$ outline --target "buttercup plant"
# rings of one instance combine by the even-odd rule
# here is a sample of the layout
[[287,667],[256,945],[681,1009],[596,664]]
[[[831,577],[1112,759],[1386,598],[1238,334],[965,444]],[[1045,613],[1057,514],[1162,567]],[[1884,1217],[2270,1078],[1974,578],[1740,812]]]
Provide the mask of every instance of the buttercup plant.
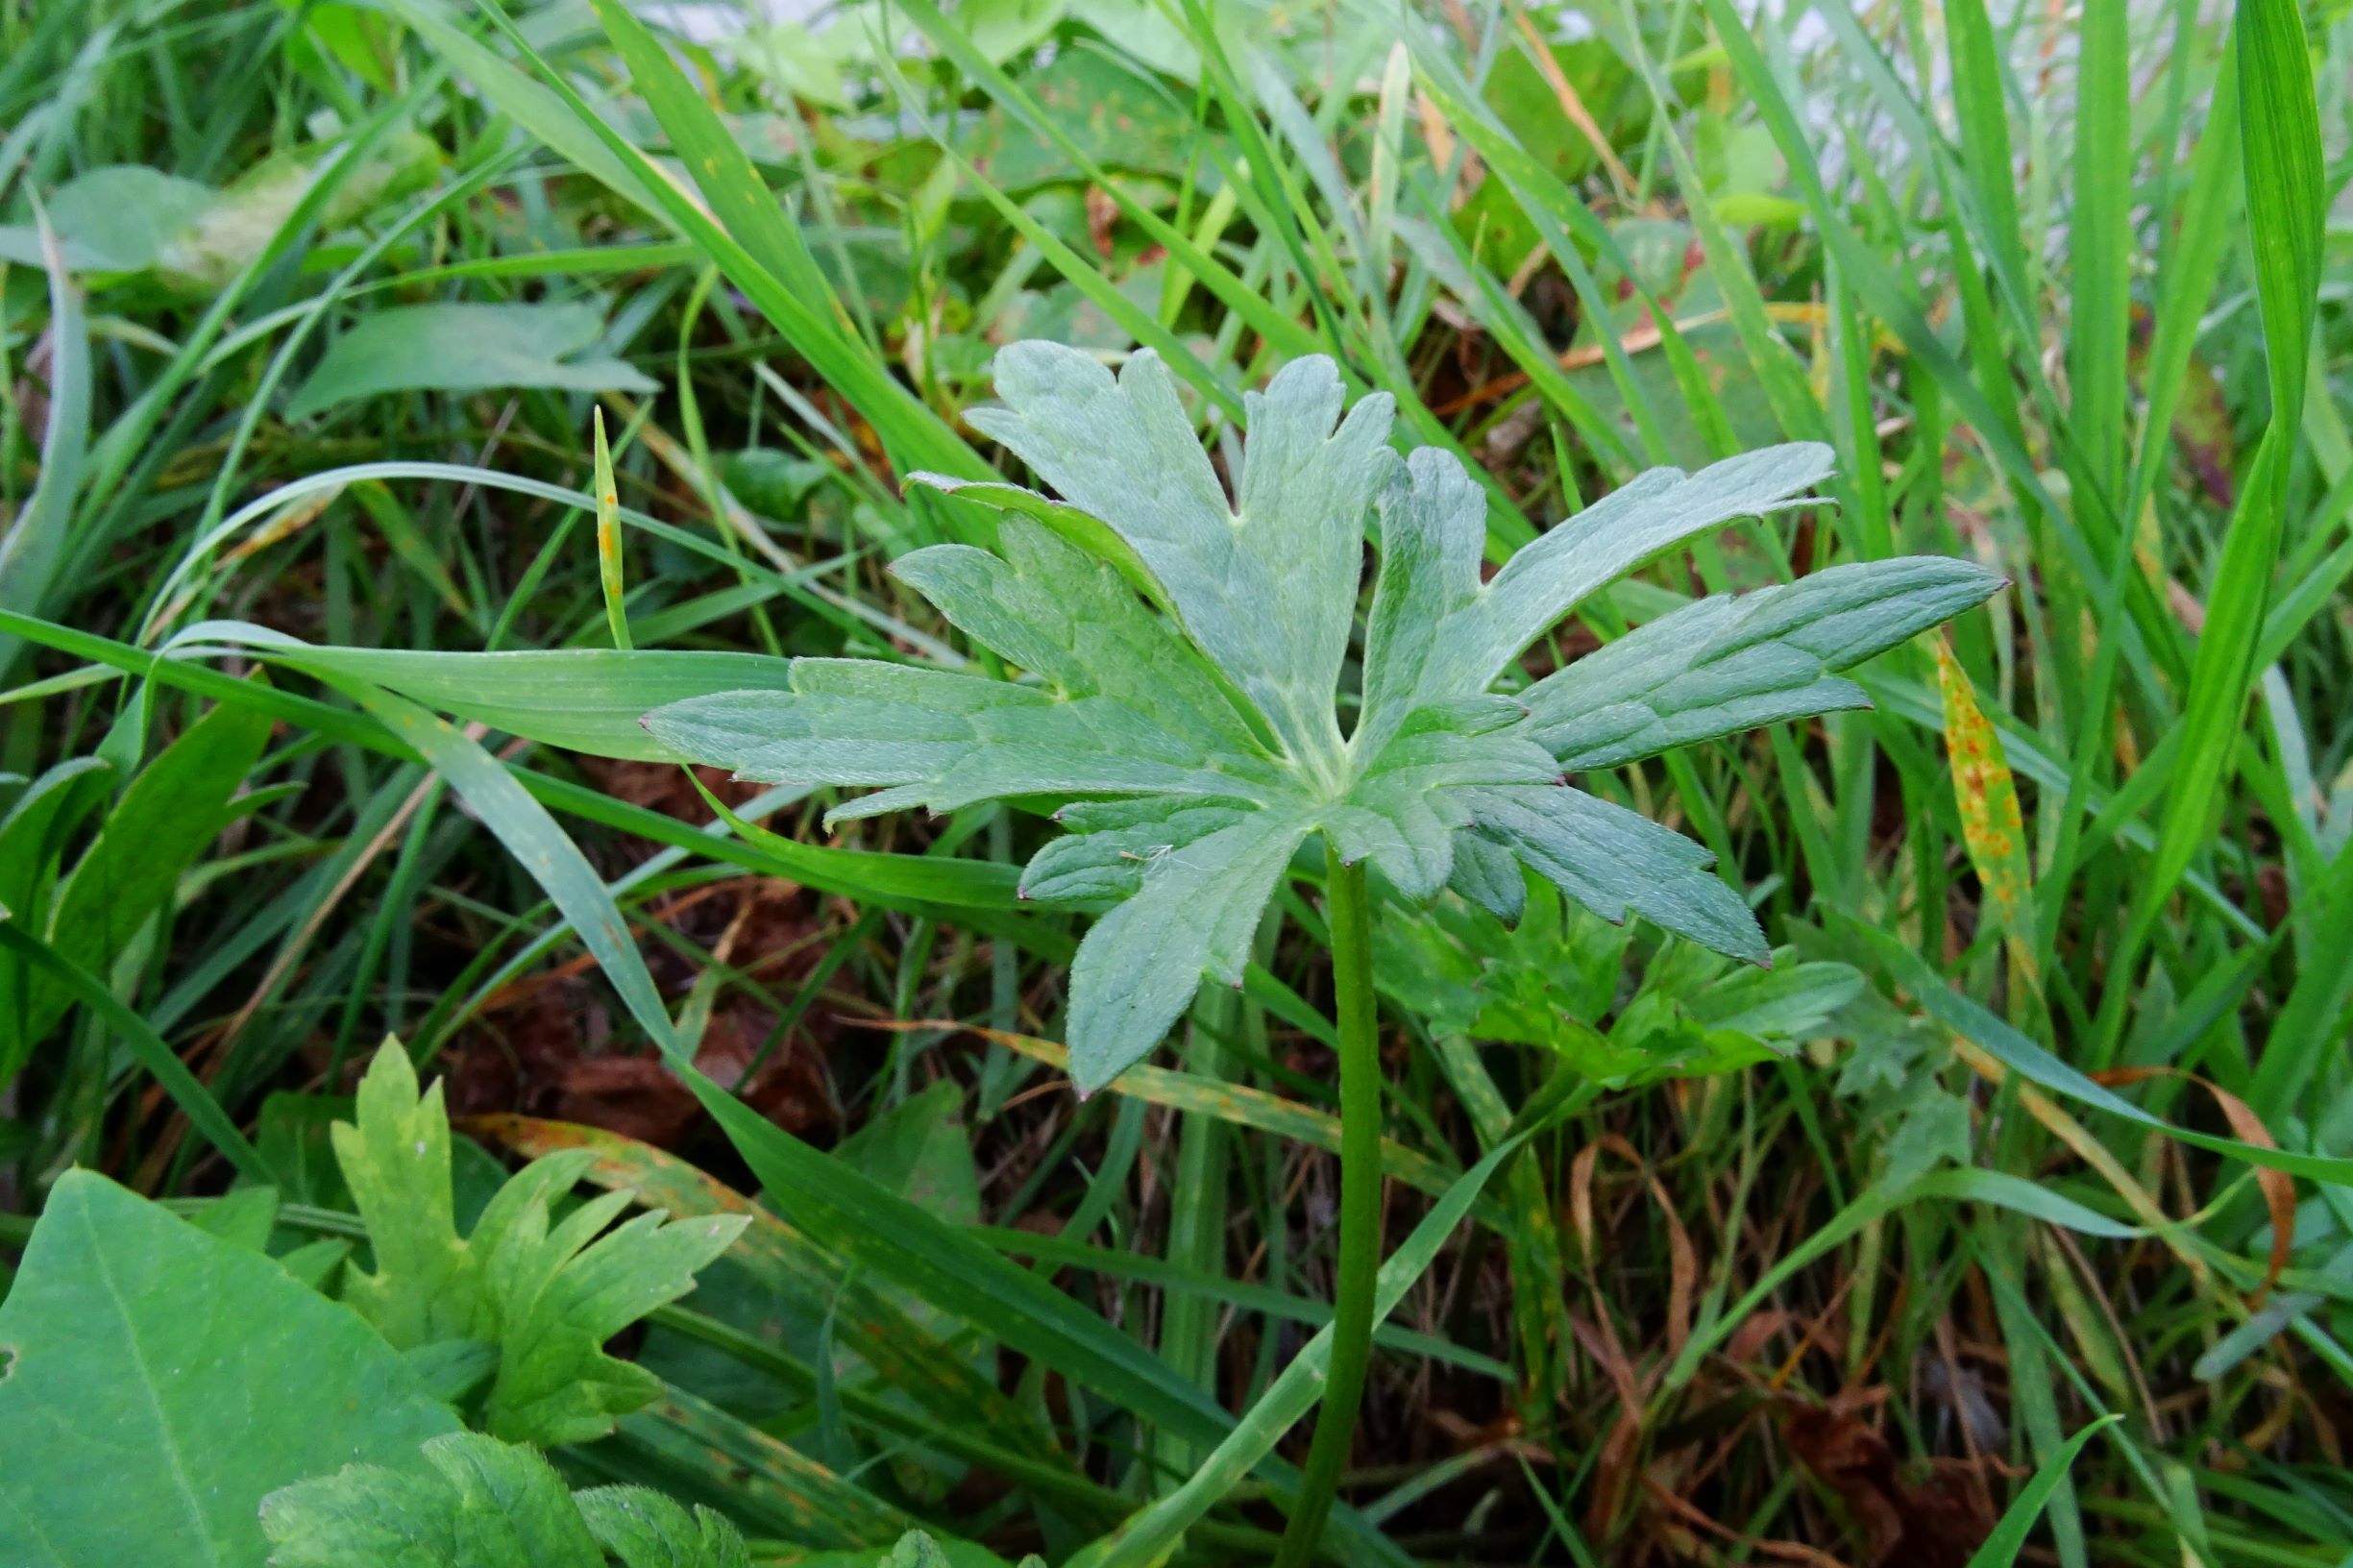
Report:
[[[1300,358],[1245,400],[1246,444],[1231,502],[1156,355],[1134,354],[1117,377],[1078,350],[1024,341],[997,355],[998,406],[970,415],[1059,494],[918,474],[914,479],[1001,510],[998,552],[948,544],[913,551],[892,570],[1018,674],[1011,678],[859,659],[797,659],[788,691],[723,692],[656,709],[645,726],[676,753],[757,780],[873,789],[832,809],[828,824],[922,805],[936,814],[992,800],[1050,804],[1063,828],[1025,867],[1024,897],[1100,911],[1072,965],[1066,1028],[1072,1076],[1082,1092],[1105,1086],[1162,1041],[1206,977],[1239,985],[1262,912],[1287,874],[1322,877],[1335,971],[1343,1145],[1335,1334],[1327,1394],[1280,1562],[1311,1556],[1348,1449],[1368,1352],[1379,1245],[1380,1085],[1371,968],[1369,868],[1397,898],[1422,901],[1448,888],[1510,921],[1521,913],[1527,870],[1612,922],[1633,913],[1715,951],[1768,964],[1764,933],[1700,845],[1569,784],[1567,776],[1762,724],[1869,704],[1839,672],[1979,602],[2003,579],[1968,561],[1916,556],[1831,567],[1787,586],[1694,601],[1532,685],[1515,674],[1521,653],[1587,596],[1674,548],[1733,521],[1809,503],[1832,454],[1815,443],[1772,447],[1698,471],[1651,470],[1532,542],[1483,583],[1486,496],[1448,452],[1391,450],[1392,400],[1372,394],[1342,415],[1343,384],[1329,358]],[[1367,516],[1380,551],[1352,719],[1343,719],[1341,679],[1359,613]]]

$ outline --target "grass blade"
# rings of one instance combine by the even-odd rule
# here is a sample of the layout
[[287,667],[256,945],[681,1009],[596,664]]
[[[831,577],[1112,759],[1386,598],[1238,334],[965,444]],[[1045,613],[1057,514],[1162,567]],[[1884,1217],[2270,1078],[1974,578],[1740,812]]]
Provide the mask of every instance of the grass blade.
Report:
[[2018,1560],[2032,1529],[2052,1495],[2066,1480],[2069,1469],[2091,1438],[2122,1418],[2113,1412],[2085,1425],[2041,1464],[1976,1552],[1970,1556],[1968,1568],[2007,1568]]
[[[51,363],[48,391],[48,415],[37,488],[0,538],[0,610],[38,615],[66,550],[66,537],[87,453],[91,400],[88,341],[80,289],[67,273],[57,236],[36,212],[49,275]],[[24,645],[17,639],[0,634],[0,681],[5,679]]]

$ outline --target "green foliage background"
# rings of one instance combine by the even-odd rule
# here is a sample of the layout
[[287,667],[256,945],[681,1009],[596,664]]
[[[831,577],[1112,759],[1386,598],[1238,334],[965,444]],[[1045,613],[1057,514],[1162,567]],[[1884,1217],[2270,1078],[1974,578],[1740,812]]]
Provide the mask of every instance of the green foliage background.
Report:
[[[994,541],[1003,485],[1031,482],[979,416],[999,347],[1045,338],[1115,362],[1152,349],[1230,479],[1244,395],[1312,353],[1481,487],[1491,564],[1642,472],[1802,440],[1832,450],[1826,503],[1726,529],[1593,599],[1523,662],[1536,678],[1690,602],[1908,552],[1974,563],[2012,583],[1989,607],[1852,673],[1873,704],[1647,761],[1593,763],[1577,783],[1703,843],[1773,944],[1770,977],[1533,893],[1516,929],[1459,900],[1380,910],[1386,1318],[1330,1551],[1348,1562],[1992,1561],[2335,1565],[2353,1548],[2342,1448],[2353,1371],[2353,446],[2341,412],[2348,32],[2334,7],[1923,4],[1297,7],[1238,0],[863,0],[793,22],[618,4],[0,2],[0,1190],[8,1201],[7,1529],[89,1494],[64,1429],[149,1418],[133,1367],[169,1348],[219,1360],[173,1289],[269,1332],[214,1389],[304,1368],[292,1402],[182,1401],[225,1488],[217,1521],[141,1511],[180,1492],[134,1475],[83,1519],[106,1560],[260,1562],[261,1494],[357,1460],[430,1488],[463,1452],[532,1494],[584,1561],[564,1486],[646,1485],[731,1521],[752,1560],[1256,1561],[1271,1550],[1328,1340],[1336,1122],[1326,928],[1311,876],[1152,1060],[1082,1103],[1061,1078],[1075,919],[1018,896],[1042,824],[1002,807],[824,827],[833,791],[689,781],[639,716],[714,691],[780,687],[796,655],[998,667],[884,570],[917,548]],[[664,1288],[571,1323],[577,1432],[492,1422],[497,1313],[407,1345],[336,1303],[390,1241],[329,1133],[388,1032],[455,1105],[449,1249],[527,1157],[550,1207],[672,1243]],[[561,1479],[450,1438],[450,1399],[496,1433],[546,1441]],[[742,1231],[679,1298],[714,1219]]]

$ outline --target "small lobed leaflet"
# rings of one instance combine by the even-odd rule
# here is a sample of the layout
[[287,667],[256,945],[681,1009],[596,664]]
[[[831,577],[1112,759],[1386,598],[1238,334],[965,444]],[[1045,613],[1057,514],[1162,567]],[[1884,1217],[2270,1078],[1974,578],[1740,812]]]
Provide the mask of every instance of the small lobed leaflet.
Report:
[[688,1507],[645,1487],[615,1485],[570,1491],[554,1468],[535,1449],[463,1431],[425,1442],[421,1473],[358,1463],[279,1489],[261,1501],[260,1526],[272,1548],[267,1568],[750,1568],[750,1554],[735,1527],[707,1507]]
[[661,1382],[638,1363],[607,1354],[605,1343],[637,1320],[692,1290],[697,1273],[724,1251],[750,1221],[741,1214],[671,1219],[655,1212],[620,1219],[635,1196],[626,1190],[602,1193],[565,1212],[558,1207],[596,1157],[588,1148],[549,1153],[513,1175],[484,1208],[467,1237],[456,1231],[451,1177],[451,1136],[440,1081],[422,1090],[405,1048],[387,1039],[358,1087],[353,1120],[331,1128],[333,1150],[368,1232],[374,1269],[347,1268],[343,1299],[397,1348],[407,1351],[476,1341],[495,1351],[479,1422],[494,1437],[540,1445],[591,1441],[611,1433],[619,1417],[659,1397]]
[[[1869,704],[1838,673],[1982,601],[2003,579],[1971,562],[1918,556],[1831,567],[1792,585],[1699,600],[1515,693],[1495,691],[1527,648],[1590,594],[1692,539],[1737,521],[1812,502],[1832,456],[1818,443],[1770,447],[1690,473],[1653,469],[1535,539],[1483,583],[1485,496],[1451,453],[1393,451],[1391,400],[1368,395],[1348,410],[1336,367],[1320,355],[1296,360],[1245,401],[1246,444],[1230,500],[1162,362],[1145,350],[1114,374],[1086,353],[1027,341],[997,355],[998,405],[970,416],[1056,492],[914,475],[911,478],[1002,511],[999,552],[948,544],[913,551],[892,568],[957,627],[1020,672],[1015,680],[853,658],[796,660],[789,689],[719,693],[656,708],[645,727],[677,753],[761,780],[872,789],[833,808],[828,823],[919,806],[938,813],[993,800],[1059,802],[1063,827],[1023,871],[1023,896],[1100,910],[1072,965],[1067,1030],[1072,1075],[1083,1092],[1101,1087],[1158,1044],[1206,977],[1238,985],[1262,911],[1310,835],[1324,833],[1345,862],[1367,861],[1399,897],[1425,900],[1446,888],[1508,920],[1524,906],[1523,867],[1606,920],[1639,915],[1707,948],[1764,965],[1770,952],[1752,915],[1696,843],[1569,785],[1566,776],[1774,722]],[[1367,517],[1380,551],[1354,724],[1342,726],[1339,686],[1358,616]]]

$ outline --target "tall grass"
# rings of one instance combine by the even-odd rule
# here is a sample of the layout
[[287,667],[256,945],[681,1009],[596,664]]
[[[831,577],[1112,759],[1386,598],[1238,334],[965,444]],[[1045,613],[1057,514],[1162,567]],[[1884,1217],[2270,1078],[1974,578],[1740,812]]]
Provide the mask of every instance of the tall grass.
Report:
[[[2353,1301],[2353,453],[2334,391],[2349,346],[2334,289],[2349,44],[2341,20],[2290,4],[2040,7],[1586,7],[900,2],[686,41],[654,8],[114,4],[0,7],[6,404],[0,407],[0,772],[89,760],[94,823],[139,763],[214,710],[274,723],[168,889],[105,930],[0,923],[10,1194],[22,1214],[76,1162],[159,1193],[214,1193],[257,1147],[282,1174],[365,1046],[388,1031],[474,1088],[473,1109],[613,1120],[674,1150],[616,1143],[607,1174],[693,1190],[682,1154],[788,1220],[732,1287],[667,1311],[645,1354],[696,1397],[578,1461],[729,1506],[787,1561],[811,1481],[760,1445],[779,1437],[959,1535],[1065,1562],[1249,1561],[1271,1553],[1322,1362],[1338,1139],[1323,925],[1305,906],[1151,1068],[1081,1104],[1055,1078],[1060,976],[1075,933],[1014,896],[1031,824],[990,812],[829,842],[806,791],[696,793],[641,740],[636,714],[800,653],[980,658],[881,571],[895,552],[990,529],[985,510],[899,485],[916,469],[988,480],[1009,465],[966,422],[993,343],[1038,334],[1166,360],[1214,451],[1235,439],[1242,390],[1307,352],[1397,400],[1405,437],[1460,453],[1486,487],[1495,556],[1641,470],[1797,438],[1836,448],[1835,505],[1738,529],[1586,607],[1581,632],[1603,642],[1693,596],[1909,550],[1976,557],[2014,581],[1992,611],[1862,673],[1876,707],[1588,781],[1703,840],[1795,958],[1855,965],[1870,981],[1782,1061],[1648,1089],[1571,1082],[1552,1055],[1385,1013],[1386,1325],[1327,1551],[1349,1562],[1930,1561],[2337,1564],[2353,1547],[2343,1444]],[[576,304],[597,326],[486,383],[465,334],[336,367],[337,347],[393,306]],[[84,838],[0,829],[0,904],[37,908]],[[540,665],[484,675],[475,653],[635,647],[557,685]],[[62,976],[73,1009],[35,1034],[37,976]],[[696,1098],[626,1066],[653,1049],[686,1067]],[[544,1124],[482,1120],[486,1147],[524,1152]],[[978,1192],[974,1214],[925,1207],[943,1180]]]

